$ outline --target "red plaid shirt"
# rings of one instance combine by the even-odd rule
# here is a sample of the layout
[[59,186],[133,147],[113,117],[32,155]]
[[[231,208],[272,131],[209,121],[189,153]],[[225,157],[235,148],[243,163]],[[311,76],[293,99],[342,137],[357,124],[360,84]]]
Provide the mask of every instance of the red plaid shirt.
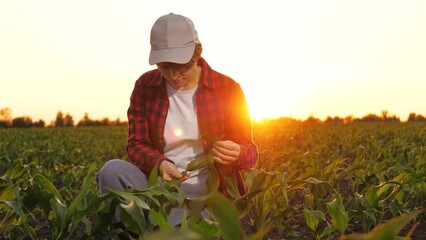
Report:
[[[195,94],[195,101],[200,137],[206,154],[211,149],[215,139],[228,140],[234,141],[240,145],[240,159],[232,165],[232,169],[218,168],[221,178],[220,191],[227,195],[223,182],[223,175],[230,170],[236,175],[240,194],[246,193],[245,185],[239,170],[246,170],[251,168],[256,164],[258,157],[258,150],[252,139],[252,129],[248,106],[240,85],[230,78],[213,70],[202,57],[197,63],[202,69],[198,88]],[[136,82],[131,97],[128,112],[128,119],[129,127],[127,153],[131,162],[138,167],[148,176],[153,168],[167,158],[164,154],[164,129],[169,105],[166,87],[166,81],[157,69],[145,72]]]

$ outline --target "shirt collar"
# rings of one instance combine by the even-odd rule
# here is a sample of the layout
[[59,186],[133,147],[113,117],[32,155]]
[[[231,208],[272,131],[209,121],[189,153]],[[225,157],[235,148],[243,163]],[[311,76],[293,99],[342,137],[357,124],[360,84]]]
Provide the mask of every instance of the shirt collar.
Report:
[[208,64],[205,60],[204,58],[200,58],[197,63],[200,67],[201,65],[202,70],[199,83],[200,85],[204,85],[207,87],[211,88],[215,88],[215,77],[213,77],[214,73],[214,71]]

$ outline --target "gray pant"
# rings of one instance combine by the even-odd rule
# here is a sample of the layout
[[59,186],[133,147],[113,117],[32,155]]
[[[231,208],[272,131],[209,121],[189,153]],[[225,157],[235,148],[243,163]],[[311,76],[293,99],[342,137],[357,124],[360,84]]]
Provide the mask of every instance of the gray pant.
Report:
[[121,191],[126,189],[133,188],[143,190],[147,188],[147,181],[146,177],[142,171],[132,164],[126,161],[118,159],[114,159],[107,162],[105,164],[99,171],[96,175],[96,179],[98,183],[99,187],[100,195],[109,192],[108,188]]
[[[112,189],[121,191],[125,189],[133,188],[143,190],[147,188],[147,179],[144,173],[138,168],[134,165],[126,161],[117,159],[107,161],[105,164],[99,171],[96,175],[96,180],[98,183],[100,194],[109,193],[108,189]],[[173,208],[167,218],[169,223],[174,226],[182,223],[182,219],[184,211],[184,209],[180,208]],[[204,218],[210,219],[206,210],[206,209],[201,213]],[[120,217],[116,214],[115,222],[120,222]]]

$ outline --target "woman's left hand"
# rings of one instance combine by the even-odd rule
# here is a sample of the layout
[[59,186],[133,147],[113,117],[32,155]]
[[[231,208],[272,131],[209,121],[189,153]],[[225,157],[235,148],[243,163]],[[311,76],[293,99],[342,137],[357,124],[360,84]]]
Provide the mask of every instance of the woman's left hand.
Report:
[[240,153],[240,148],[239,144],[229,140],[224,140],[226,141],[218,141],[213,144],[213,148],[212,149],[214,156],[214,160],[219,163],[225,165],[229,165],[234,163],[239,159]]

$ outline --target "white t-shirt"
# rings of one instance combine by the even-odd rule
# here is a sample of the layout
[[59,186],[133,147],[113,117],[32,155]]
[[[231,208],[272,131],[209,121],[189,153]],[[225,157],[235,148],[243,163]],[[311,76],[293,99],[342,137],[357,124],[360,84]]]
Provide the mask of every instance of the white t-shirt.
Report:
[[[187,91],[177,91],[167,84],[167,90],[169,102],[169,107],[164,132],[165,146],[164,155],[174,162],[180,172],[185,170],[189,162],[203,155],[203,148],[202,143],[199,137],[199,132],[196,111],[196,107],[194,103],[194,95],[197,89],[197,86]],[[181,187],[184,191],[188,199],[200,196],[206,193],[206,181],[208,173],[208,168],[201,169],[189,172],[190,177],[182,183]]]

